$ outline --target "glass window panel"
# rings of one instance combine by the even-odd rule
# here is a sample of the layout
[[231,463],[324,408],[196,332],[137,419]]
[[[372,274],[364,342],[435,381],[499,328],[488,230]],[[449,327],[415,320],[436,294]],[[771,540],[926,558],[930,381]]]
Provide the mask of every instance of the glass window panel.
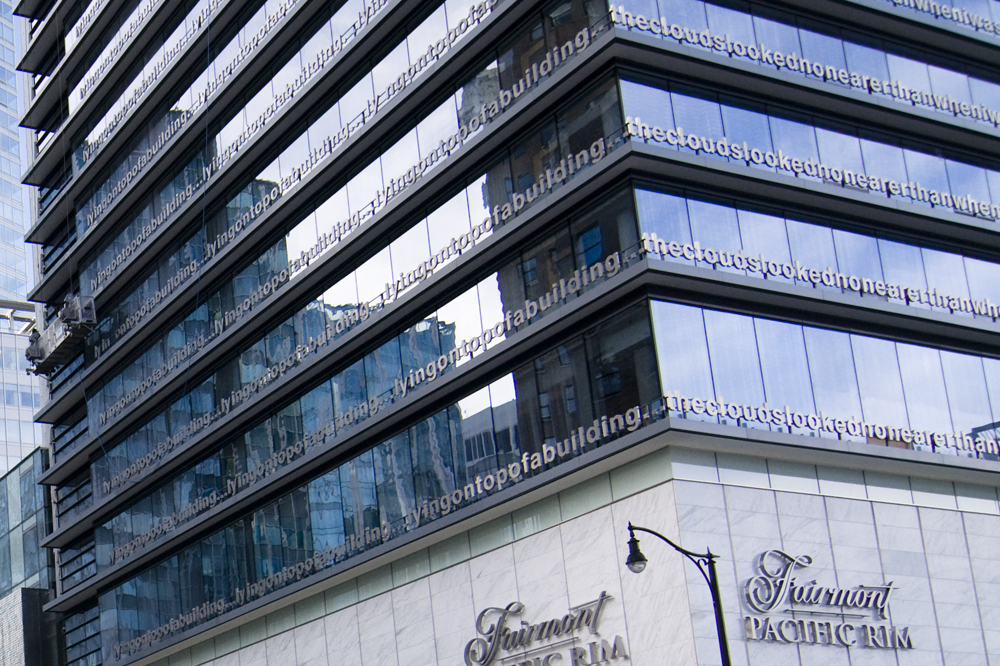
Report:
[[367,303],[377,307],[381,302],[381,296],[386,290],[389,284],[394,282],[393,268],[390,257],[390,247],[385,247],[355,270],[358,288],[359,303]]
[[634,15],[638,15],[641,14],[647,18],[652,19],[659,16],[659,12],[656,0],[639,0],[636,2],[631,2],[627,10]]
[[1000,201],[1000,172],[990,170],[986,170],[986,174],[987,180],[991,194],[991,201]]
[[360,359],[330,380],[333,386],[335,411],[339,415],[343,415],[364,403],[368,400],[366,381],[366,376],[363,359]]
[[279,450],[283,450],[302,441],[304,433],[302,420],[301,404],[298,400],[281,409],[272,421],[272,425],[275,429],[274,437]]
[[307,63],[315,59],[322,50],[328,45],[333,43],[332,35],[329,23],[324,23],[314,34],[305,41],[300,51],[302,61]]
[[413,427],[409,431],[416,503],[437,498],[446,492],[450,493],[456,488],[448,410],[438,413]]
[[510,89],[522,77],[525,70],[531,68],[532,64],[537,64],[544,60],[547,50],[545,40],[545,31],[541,20],[528,25],[505,45],[501,47],[500,62],[500,77],[502,89]]
[[1000,304],[1000,265],[971,258],[964,258],[965,272],[970,289],[971,298],[979,299],[990,298],[994,304]]
[[965,298],[969,296],[964,263],[962,257],[952,254],[924,248],[922,252],[928,287],[935,289],[940,293],[959,298]]
[[[540,417],[543,441],[551,445],[570,437],[581,422],[585,424],[589,420],[580,418],[580,402],[583,397],[589,407],[588,386],[582,385],[589,374],[586,347],[582,338],[575,339],[544,354],[535,360],[535,379],[541,407]],[[614,392],[621,392],[622,374],[619,368],[617,375],[609,375],[600,385],[597,392],[600,398],[602,393],[610,394],[608,387],[613,385]]]
[[699,0],[658,0],[660,11],[660,16],[669,17],[668,20],[693,29],[702,30],[708,27],[707,19],[705,11],[706,5]]
[[371,75],[365,75],[346,93],[338,101],[341,120],[344,125],[353,126],[367,109],[369,101],[375,97]]
[[34,433],[33,424],[30,422],[22,421],[20,424],[21,435],[20,440],[23,444],[32,445],[36,444],[40,445],[42,442],[34,442]]
[[498,468],[520,460],[520,450],[516,388],[513,375],[506,375],[489,386]]
[[358,298],[355,273],[351,272],[326,291],[323,296],[323,301],[326,305],[328,318],[332,321],[340,316],[340,312],[342,309],[355,306],[358,302]]
[[941,4],[950,4],[955,7],[961,7],[973,14],[977,14],[984,17],[990,16],[990,5],[995,3],[991,3],[990,0],[954,0],[951,2],[946,2]]
[[[462,191],[439,207],[427,217],[427,229],[431,252],[436,254],[446,247],[450,245],[452,240],[460,237],[471,230],[469,208],[466,191]],[[449,261],[454,260],[456,254]]]
[[972,103],[971,93],[967,76],[953,71],[940,68],[929,64],[927,68],[931,85],[930,90],[936,95],[948,95],[961,102]]
[[426,221],[421,221],[390,244],[392,274],[393,278],[411,271],[416,271],[432,256],[428,238]]
[[947,170],[943,159],[938,157],[910,150],[904,149],[904,153],[908,178],[903,180],[912,180],[929,189],[933,188],[941,192],[950,192]]
[[[785,263],[792,263],[784,219],[768,215],[742,210],[738,210],[738,217],[743,249],[749,256],[763,256],[764,260]],[[782,275],[768,274],[766,279],[784,282],[792,282],[795,278],[788,278]]]
[[969,84],[973,101],[978,104],[983,104],[993,109],[1000,109],[1000,85],[995,83],[973,78],[969,78]]
[[[721,106],[725,130],[725,135],[731,142],[746,141],[748,145],[763,151],[772,150],[771,131],[767,115],[756,112],[725,105]],[[765,169],[771,171],[775,171],[775,167],[770,167],[765,163],[758,165],[751,162],[752,166]],[[744,159],[737,160],[730,156],[729,162],[741,163],[746,164]],[[718,135],[707,135],[709,137]]]
[[525,298],[537,300],[551,290],[551,285],[565,275],[572,273],[575,268],[575,255],[571,236],[567,229],[563,229],[541,242],[523,252],[521,263],[521,273],[524,283]]
[[716,397],[727,402],[759,406],[765,399],[756,339],[752,318],[721,312],[706,310],[704,314],[711,364],[715,381]]
[[410,165],[417,164],[420,160],[421,152],[418,147],[417,129],[412,129],[381,154],[380,161],[382,168],[382,176],[385,183],[404,175],[404,169]]
[[904,158],[902,149],[882,143],[861,139],[862,154],[867,173],[876,174],[882,178],[895,180],[899,182],[907,182],[906,162]]
[[753,18],[756,38],[761,45],[786,54],[795,53],[801,53],[801,46],[798,31],[794,26],[758,16]]
[[864,162],[862,156],[860,141],[856,137],[820,128],[816,128],[816,138],[821,161],[828,165],[833,165],[844,170],[851,170],[858,174],[864,172]]
[[333,422],[333,388],[328,380],[301,397],[302,407],[302,424],[307,433],[316,433],[327,424]]
[[[833,231],[828,228],[808,224],[792,220],[786,220],[786,229],[792,256],[803,264],[820,270],[828,268],[833,271],[838,271],[837,254],[833,239]],[[820,284],[818,288],[829,289],[836,289],[831,287]]]
[[290,318],[273,329],[267,335],[265,339],[266,353],[268,365],[272,367],[277,366],[280,361],[288,358],[293,352],[299,341],[295,333],[294,326],[294,320]]
[[[635,194],[641,229],[645,233],[652,234],[668,243],[674,241],[683,244],[692,242],[690,226],[688,219],[687,200],[682,197],[639,189],[635,189]],[[694,261],[683,257],[677,258],[670,257],[671,260],[693,265]],[[654,247],[653,251],[663,251]]]
[[899,362],[911,428],[936,432],[945,433],[954,430],[951,421],[939,354],[937,350],[903,344],[896,344]]
[[[408,54],[406,39],[395,47],[374,66],[370,73],[375,94],[379,95],[381,104],[388,100],[387,88],[391,89],[399,73],[406,70],[411,63]],[[443,5],[433,12],[424,25],[428,22],[437,24],[438,35],[445,32],[444,10]],[[419,26],[415,32],[419,33],[424,26]],[[426,45],[423,50],[426,52]],[[412,34],[408,37],[416,36]]]
[[[1000,360],[988,358],[983,358],[982,360],[986,383],[990,401],[991,413],[995,415],[1000,415]],[[992,435],[994,439],[1000,439],[1000,430],[996,427],[986,429],[986,436]],[[994,417],[994,424],[1000,425],[1000,418]]]
[[555,168],[558,163],[560,154],[557,137],[558,133],[555,124],[550,122],[546,124],[541,130],[525,138],[513,146],[510,152],[511,156],[511,169],[514,179],[514,187],[520,193],[532,188],[539,174],[544,172],[544,168]]
[[[905,288],[925,289],[927,286],[920,247],[879,239],[878,248],[884,277],[886,282],[895,284]],[[928,308],[928,305],[910,303],[919,307]]]
[[[831,66],[839,68],[846,68],[846,60],[844,52],[843,43],[840,39],[800,28],[799,34],[802,47],[802,57],[811,61],[821,63],[825,66]],[[836,81],[831,80],[828,82],[841,84]]]
[[[466,188],[464,193],[468,208],[466,215],[470,221],[474,221],[485,229],[489,226],[486,222],[487,218],[491,218],[493,212],[488,204],[486,193],[486,176],[481,176]],[[445,246],[438,247],[432,242],[435,237],[433,231],[430,235],[432,240],[431,247],[433,252],[437,252]],[[482,238],[485,238],[492,233],[492,229],[483,232]],[[459,193],[455,198],[460,198],[463,193]]]
[[[687,134],[696,134],[708,138],[715,138],[724,136],[720,105],[716,102],[674,93],[671,97],[674,114],[674,123]],[[662,109],[650,117],[658,119],[657,125],[661,123],[664,116]],[[686,146],[683,150],[690,151]]]
[[844,333],[809,327],[803,329],[816,409],[832,417],[846,419],[858,416],[862,411],[854,358],[850,338]]
[[[246,451],[246,458],[247,470],[251,471],[261,466],[271,455],[275,449],[271,419],[267,419],[246,432],[244,436]],[[182,505],[191,502],[191,497],[181,499]],[[191,488],[188,484],[181,492],[191,493]]]
[[860,392],[864,419],[869,423],[905,427],[908,423],[902,383],[894,343],[884,340],[852,335],[851,342],[858,385]]
[[626,256],[638,247],[639,241],[636,231],[636,222],[631,191],[622,191],[602,204],[579,216],[571,223],[570,230],[574,247],[576,264],[581,270],[605,259],[616,251]]
[[364,361],[367,389],[367,395],[369,399],[378,399],[380,404],[389,398],[394,386],[395,380],[403,375],[399,347],[399,340],[394,338],[374,351],[365,356]]
[[833,235],[837,251],[838,263],[842,273],[875,280],[883,280],[878,243],[874,238],[840,230],[834,230]]
[[956,430],[968,435],[972,429],[987,426],[995,420],[992,414],[982,360],[973,356],[945,351],[941,351],[940,356],[952,421]]
[[343,516],[343,502],[338,469],[309,483],[309,503],[311,514],[310,519],[311,523],[313,544],[317,550],[323,550],[345,543],[345,530]]
[[586,357],[591,374],[593,405],[596,414],[610,414],[623,413],[634,406],[647,404],[661,394],[653,354],[648,306],[638,305],[602,324],[585,336],[587,347]]
[[952,194],[959,197],[972,196],[977,202],[990,202],[991,198],[985,169],[979,167],[950,160],[945,160],[948,177]]
[[376,488],[378,498],[379,520],[380,524],[388,524],[401,531],[405,523],[410,522],[415,506],[415,500],[410,445],[408,433],[404,432],[376,446],[373,452]]
[[[500,323],[505,323],[505,311],[499,282],[495,273],[477,284],[478,299],[484,331],[491,327],[494,331],[494,336],[490,346],[494,345],[507,338],[504,327],[498,327]],[[568,295],[567,300],[571,300],[574,296]],[[501,335],[496,335],[497,330],[502,331]]]
[[[477,337],[482,333],[484,326],[481,314],[477,290],[474,286],[438,310],[435,321],[451,338],[457,344],[464,340],[471,340]],[[442,352],[447,353],[452,347],[442,347]]]
[[808,414],[815,411],[810,374],[802,328],[791,324],[756,318],[754,322],[766,398],[771,407],[779,408],[785,404],[793,410]]
[[350,181],[347,186],[349,207],[352,215],[361,213],[363,217],[374,210],[373,204],[379,190],[383,188],[381,162],[377,159],[366,167]]
[[[449,137],[453,136],[458,130],[458,118],[455,96],[448,98],[418,124],[416,129],[419,145],[420,155],[426,155],[437,149],[441,141],[447,142]],[[402,169],[396,176],[402,176]],[[443,162],[437,161],[435,166]]]
[[488,207],[502,206],[511,200],[514,190],[514,185],[509,160],[504,158],[493,165],[487,172],[482,189],[482,197]]
[[728,35],[733,42],[740,41],[745,47],[756,42],[752,17],[746,13],[711,4],[706,3],[705,8],[707,15],[709,28],[714,34]]
[[[701,247],[705,247],[732,252],[737,252],[741,250],[742,246],[738,219],[736,210],[730,207],[693,200],[689,200],[688,204],[693,240],[699,242]],[[745,271],[734,268],[727,268],[720,265],[716,269],[745,275]],[[703,262],[697,262],[703,266],[708,266]]]
[[[786,154],[805,161],[811,158],[818,162],[819,156],[814,129],[806,124],[775,117],[770,117],[771,132],[774,149],[781,150]],[[803,173],[800,177],[807,177]]]
[[293,258],[300,257],[302,252],[307,252],[316,245],[319,235],[316,230],[316,215],[311,215],[298,223],[285,237],[285,245],[289,256]]
[[[303,133],[287,148],[284,150],[279,158],[279,166],[281,175],[286,178],[292,178],[294,170],[308,160],[309,151],[308,138],[307,134]],[[265,105],[270,104],[273,97],[269,96]],[[296,74],[300,71],[297,67]]]
[[931,83],[926,64],[890,53],[886,56],[891,78],[902,82],[909,87],[927,91],[932,89]]
[[362,544],[373,545],[378,544],[366,544],[366,530],[379,526],[374,465],[372,452],[369,451],[347,462],[339,468],[341,489],[343,504],[343,519],[346,534],[353,534]]
[[847,68],[862,75],[881,80],[888,80],[890,76],[885,53],[876,49],[850,42],[844,42],[844,47],[847,64]]
[[328,233],[336,229],[337,223],[349,217],[348,213],[347,188],[343,187],[332,195],[316,209],[316,215],[318,227],[321,232]]

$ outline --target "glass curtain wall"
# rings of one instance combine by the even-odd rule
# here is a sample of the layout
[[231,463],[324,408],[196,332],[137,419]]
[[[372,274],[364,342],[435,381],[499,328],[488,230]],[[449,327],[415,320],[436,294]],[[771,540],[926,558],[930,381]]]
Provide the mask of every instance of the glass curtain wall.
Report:
[[[636,205],[647,250],[669,261],[826,290],[862,293],[865,298],[907,304],[916,308],[943,311],[964,317],[995,321],[996,308],[991,312],[988,305],[1000,305],[1000,265],[970,257],[756,211],[735,202],[727,204],[640,188],[636,189]],[[866,289],[864,280],[885,285],[882,294]],[[770,270],[766,264],[788,265],[796,270]],[[696,242],[702,258],[683,248]],[[810,269],[821,273],[817,282],[805,275]],[[836,273],[857,278],[853,281],[836,281]],[[751,268],[742,267],[752,258],[755,262]],[[824,281],[822,273],[827,273],[831,279]]]
[[[647,305],[640,304],[593,328],[343,464],[314,481],[245,517],[101,596],[101,638],[106,662],[140,649],[154,631],[159,640],[178,630],[177,617],[186,616],[185,626],[199,624],[378,545],[400,537],[420,525],[440,518],[641,427],[641,406],[655,398],[658,392]],[[579,443],[581,425],[594,429],[586,444]],[[544,409],[538,397],[548,396]]]
[[1000,85],[989,79],[960,72],[957,64],[951,68],[927,63],[920,58],[934,59],[933,54],[920,54],[881,39],[753,3],[741,3],[732,8],[698,0],[629,0],[618,4],[612,3],[614,20],[621,26],[744,61],[826,82],[839,88],[859,90],[881,99],[888,98],[911,108],[926,109],[973,120],[979,129],[996,134],[1000,119]]
[[835,183],[851,192],[866,191],[874,198],[898,198],[917,205],[993,219],[1000,217],[1000,171],[932,154],[898,144],[868,138],[856,128],[827,129],[820,118],[791,120],[783,111],[678,84],[657,87],[622,80],[622,96],[627,124],[634,140],[644,140],[690,153],[818,182]]

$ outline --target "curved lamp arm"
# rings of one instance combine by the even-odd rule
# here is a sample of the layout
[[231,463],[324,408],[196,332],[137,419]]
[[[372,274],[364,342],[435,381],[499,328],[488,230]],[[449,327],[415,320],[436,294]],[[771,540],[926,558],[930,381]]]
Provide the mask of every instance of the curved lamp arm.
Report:
[[[633,539],[636,545],[635,552],[638,552],[638,539],[635,538],[635,532],[642,532],[650,534],[657,537],[685,556],[695,564],[707,583],[712,587],[712,582],[710,578],[708,569],[710,565],[714,565],[717,556],[711,553],[710,548],[706,553],[701,554],[690,551],[682,547],[663,535],[651,529],[635,526],[629,523],[628,528],[630,535],[630,549]],[[641,558],[645,561],[644,557]]]
[[704,554],[692,552],[680,546],[661,534],[651,529],[635,526],[629,522],[628,527],[630,538],[628,543],[629,553],[626,564],[630,571],[638,574],[645,569],[647,559],[639,549],[639,541],[635,536],[635,532],[642,532],[653,535],[666,543],[693,562],[709,586],[712,596],[722,662],[722,666],[732,666],[728,648],[720,589],[716,569],[716,562],[717,556],[711,553],[710,549]]

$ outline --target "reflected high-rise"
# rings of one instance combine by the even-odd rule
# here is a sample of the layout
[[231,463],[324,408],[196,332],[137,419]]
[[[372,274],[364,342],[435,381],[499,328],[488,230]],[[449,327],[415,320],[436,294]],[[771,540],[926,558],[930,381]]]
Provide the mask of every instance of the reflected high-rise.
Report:
[[1000,654],[992,627],[992,547],[1000,535],[1000,263],[1000,1],[959,0],[934,10],[881,0],[734,3],[728,0],[524,1],[507,0],[124,3],[23,0],[14,11],[33,20],[23,68],[35,73],[24,125],[33,129],[31,227],[40,277],[27,296],[45,309],[31,361],[50,383],[35,419],[50,426],[51,467],[40,479],[52,492],[57,591],[47,608],[62,623],[60,650],[66,666],[134,664],[431,664],[573,666],[635,662],[719,663],[711,597],[701,577],[676,553],[642,543],[651,564],[639,578],[622,567],[629,522],[662,532],[690,550],[717,553],[730,653],[739,664],[984,663]]

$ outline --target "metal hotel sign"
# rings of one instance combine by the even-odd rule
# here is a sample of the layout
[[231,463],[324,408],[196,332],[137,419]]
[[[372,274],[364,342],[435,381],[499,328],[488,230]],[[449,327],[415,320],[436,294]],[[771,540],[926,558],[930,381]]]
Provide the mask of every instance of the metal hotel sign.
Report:
[[[464,658],[466,666],[491,666],[496,663],[512,666],[556,666],[556,662],[565,661],[570,663],[561,666],[589,666],[628,658],[625,643],[620,635],[609,641],[600,637],[598,627],[601,611],[611,596],[602,591],[597,599],[568,609],[564,616],[534,623],[521,617],[526,605],[516,600],[503,607],[489,607],[480,612],[476,621],[477,637],[470,640],[465,649]],[[577,635],[586,628],[589,634]]]
[[823,586],[815,580],[803,582],[794,574],[814,563],[809,555],[792,556],[779,550],[768,550],[758,557],[760,574],[749,579],[745,586],[745,602],[753,614],[744,618],[746,640],[831,645],[849,647],[860,645],[869,648],[894,649],[913,649],[912,637],[907,627],[897,627],[888,622],[889,598],[894,588],[892,582],[875,585],[858,585],[851,588]]

